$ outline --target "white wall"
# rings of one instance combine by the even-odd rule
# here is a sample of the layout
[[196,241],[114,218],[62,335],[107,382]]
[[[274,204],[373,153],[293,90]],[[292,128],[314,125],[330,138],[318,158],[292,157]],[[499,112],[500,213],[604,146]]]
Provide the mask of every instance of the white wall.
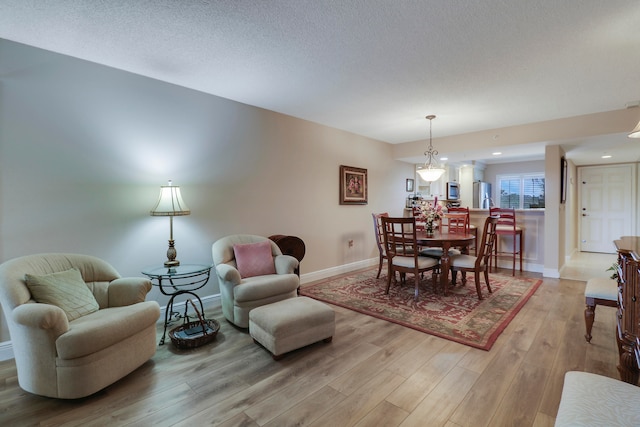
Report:
[[565,242],[567,217],[566,216],[566,204],[561,204],[560,199],[561,187],[561,159],[565,153],[559,145],[545,147],[545,215],[551,218],[556,218],[556,221],[549,221],[546,225],[546,230],[544,248],[545,271],[543,274],[547,277],[560,277],[560,272],[565,263]]
[[[391,145],[331,128],[95,64],[0,39],[0,261],[27,254],[46,252],[73,252],[91,254],[109,261],[125,276],[139,276],[143,267],[164,262],[169,232],[168,218],[148,216],[167,178],[179,186],[192,215],[174,218],[174,233],[179,261],[211,263],[210,245],[221,236],[237,233],[297,235],[306,242],[307,253],[300,267],[303,274],[370,259],[377,256],[370,213],[385,211],[401,216],[405,199],[405,179],[413,176],[413,165],[392,160]],[[338,177],[341,164],[369,169],[369,205],[339,206]],[[213,279],[200,295],[218,294],[217,281]],[[155,288],[149,297],[163,304],[167,301]],[[2,318],[0,342],[8,339]]]
[[566,222],[565,255],[565,260],[569,259],[574,252],[578,251],[579,247],[579,228],[578,226],[581,212],[579,210],[577,188],[577,169],[574,163],[569,160],[567,170],[568,174],[567,179],[567,187],[565,213]]
[[547,245],[558,246],[562,238],[557,234],[549,233],[549,229],[557,228],[557,216],[548,204],[551,196],[548,192],[549,185],[554,185],[555,178],[547,174],[545,160],[536,161],[494,164],[487,165],[484,174],[486,181],[492,183],[492,197],[495,204],[499,206],[499,189],[497,183],[497,176],[502,174],[541,173],[545,174],[545,211],[522,211],[518,216],[518,223],[523,228],[524,256],[524,269],[530,271],[538,271],[549,277],[558,277],[560,266],[555,262],[551,268],[547,266],[548,255],[546,249]]
[[498,190],[497,175],[512,174],[535,173],[545,173],[545,160],[540,160],[538,161],[517,162],[509,163],[487,164],[484,173],[484,181],[488,182],[492,184],[492,189],[494,202],[498,204],[499,197]]

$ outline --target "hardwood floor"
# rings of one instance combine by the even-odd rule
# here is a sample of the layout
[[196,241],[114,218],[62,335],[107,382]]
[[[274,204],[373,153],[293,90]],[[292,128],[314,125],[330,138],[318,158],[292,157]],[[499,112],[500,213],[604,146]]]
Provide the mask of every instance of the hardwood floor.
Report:
[[0,362],[0,426],[60,425],[167,426],[300,426],[553,426],[566,370],[581,370],[618,378],[614,307],[597,307],[591,344],[584,340],[584,281],[546,278],[543,284],[507,328],[489,352],[471,348],[381,320],[336,307],[336,333],[332,343],[319,343],[294,352],[276,362],[243,331],[236,329],[223,319],[219,308],[206,314],[221,321],[221,331],[213,343],[198,349],[178,351],[169,344],[159,347],[153,359],[122,380],[91,397],[75,401],[49,399],[25,393],[18,386],[14,360]]

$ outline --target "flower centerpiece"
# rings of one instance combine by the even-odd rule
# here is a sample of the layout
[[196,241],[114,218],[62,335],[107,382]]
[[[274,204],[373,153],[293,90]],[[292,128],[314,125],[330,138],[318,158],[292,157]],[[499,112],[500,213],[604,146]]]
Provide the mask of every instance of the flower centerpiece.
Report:
[[434,222],[441,220],[443,215],[442,208],[437,202],[437,196],[432,204],[432,202],[422,201],[420,207],[420,214],[418,220],[425,222],[425,230],[428,236],[432,236],[434,231]]

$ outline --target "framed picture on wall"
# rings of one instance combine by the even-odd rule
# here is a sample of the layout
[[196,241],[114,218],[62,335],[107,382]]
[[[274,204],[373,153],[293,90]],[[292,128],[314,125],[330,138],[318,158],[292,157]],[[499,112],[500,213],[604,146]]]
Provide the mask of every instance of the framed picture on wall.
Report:
[[413,192],[414,190],[414,179],[406,179],[406,192]]
[[561,186],[560,191],[561,198],[560,203],[563,204],[566,202],[567,190],[567,182],[568,178],[567,163],[566,159],[563,155],[561,158],[561,177],[560,182]]
[[340,165],[340,204],[368,204],[368,190],[367,169],[357,168],[355,167]]

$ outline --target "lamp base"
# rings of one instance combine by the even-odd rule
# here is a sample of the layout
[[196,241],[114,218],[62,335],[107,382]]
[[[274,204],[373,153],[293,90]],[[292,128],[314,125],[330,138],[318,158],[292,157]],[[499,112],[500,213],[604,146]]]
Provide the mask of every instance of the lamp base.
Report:
[[174,245],[175,241],[171,239],[170,241],[169,239],[169,246],[167,252],[167,261],[165,261],[164,266],[168,267],[172,267],[179,266],[180,262],[179,261],[175,259],[177,255],[177,252]]

